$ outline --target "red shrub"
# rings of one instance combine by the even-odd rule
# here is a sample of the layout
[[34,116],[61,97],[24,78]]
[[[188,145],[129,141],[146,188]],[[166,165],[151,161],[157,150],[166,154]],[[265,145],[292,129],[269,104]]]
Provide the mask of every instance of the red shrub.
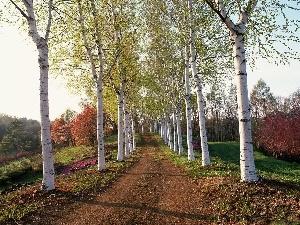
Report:
[[97,111],[95,107],[88,105],[86,105],[83,111],[75,117],[71,124],[71,131],[72,135],[75,139],[76,145],[86,144],[90,145],[94,145],[96,141],[97,137]]
[[56,119],[52,122],[51,123],[51,136],[55,146],[58,147],[63,147],[73,145],[73,140],[71,132],[70,124],[66,122],[64,118],[62,117],[58,119]]
[[263,120],[258,126],[258,130],[256,139],[258,146],[274,156],[286,160],[291,161],[295,161],[300,162],[300,108],[296,108],[287,113],[281,112],[277,112],[271,115],[267,115]]

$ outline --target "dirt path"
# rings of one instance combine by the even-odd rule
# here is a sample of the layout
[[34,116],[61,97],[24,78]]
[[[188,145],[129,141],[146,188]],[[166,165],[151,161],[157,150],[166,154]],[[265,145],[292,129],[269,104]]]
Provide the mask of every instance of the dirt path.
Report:
[[141,159],[133,166],[108,189],[90,200],[80,200],[72,204],[63,212],[59,212],[53,217],[48,219],[48,224],[70,224],[74,225],[95,224],[104,225],[108,224],[117,225],[152,224],[150,225],[167,224],[213,224],[209,214],[208,210],[201,207],[203,199],[197,187],[184,173],[181,169],[176,167],[168,160],[164,157],[164,153],[157,146],[154,140],[149,136],[144,136],[143,140],[145,144],[141,152]]

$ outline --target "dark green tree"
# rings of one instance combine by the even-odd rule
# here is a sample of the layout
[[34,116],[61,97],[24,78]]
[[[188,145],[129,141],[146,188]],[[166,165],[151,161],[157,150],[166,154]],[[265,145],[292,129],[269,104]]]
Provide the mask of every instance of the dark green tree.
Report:
[[1,144],[2,151],[5,153],[17,153],[23,150],[26,144],[26,134],[23,123],[20,120],[16,119],[8,125],[6,134],[3,138]]

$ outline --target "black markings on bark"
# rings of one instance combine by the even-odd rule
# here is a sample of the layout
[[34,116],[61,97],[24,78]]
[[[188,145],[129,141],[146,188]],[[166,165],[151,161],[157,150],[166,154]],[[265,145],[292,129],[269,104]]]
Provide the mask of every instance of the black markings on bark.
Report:
[[249,119],[242,119],[239,121],[244,122],[249,122],[251,120]]
[[241,63],[240,65],[244,64],[245,62],[246,64],[246,59],[244,59]]

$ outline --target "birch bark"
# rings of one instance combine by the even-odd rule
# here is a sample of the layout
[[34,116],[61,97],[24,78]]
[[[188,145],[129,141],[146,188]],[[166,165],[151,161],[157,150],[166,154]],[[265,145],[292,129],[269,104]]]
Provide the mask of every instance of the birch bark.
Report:
[[98,150],[98,170],[105,170],[106,168],[105,156],[104,145],[104,131],[103,126],[104,128],[103,119],[103,101],[102,82],[102,76],[100,76],[98,77],[97,86],[97,130]]
[[170,116],[168,116],[168,144],[171,150],[172,148],[173,150],[173,145],[172,130],[172,120]]
[[164,136],[164,141],[167,146],[168,144],[168,124],[167,117],[165,114],[164,119],[164,132],[163,130]]
[[128,132],[129,138],[129,149],[130,155],[133,151],[133,131],[132,122],[132,118],[130,114],[128,114],[128,120],[129,134]]
[[29,31],[29,35],[32,39],[36,46],[38,51],[38,61],[40,69],[40,105],[41,127],[41,140],[42,146],[43,168],[43,176],[41,190],[51,190],[55,189],[54,180],[54,170],[52,146],[50,128],[49,110],[48,89],[49,60],[48,57],[48,40],[50,32],[51,23],[52,17],[52,5],[53,1],[49,0],[48,5],[48,22],[47,24],[45,38],[42,37],[39,33],[37,27],[34,8],[33,4],[33,0],[21,0],[25,7],[26,13],[19,8],[15,2],[11,0],[10,2],[18,9],[22,16],[26,18]]
[[103,75],[103,52],[101,42],[100,32],[98,27],[98,23],[96,17],[96,11],[95,7],[94,0],[91,1],[91,2],[94,19],[95,23],[96,31],[96,45],[98,50],[99,68],[99,72],[97,76],[97,72],[95,63],[86,35],[86,27],[85,29],[81,3],[82,2],[78,1],[79,21],[81,28],[81,33],[82,37],[87,53],[90,63],[91,67],[92,75],[96,83],[97,89],[97,131],[98,165],[98,170],[102,170],[106,169],[105,161],[104,142],[103,118],[103,93],[102,91],[103,87],[103,83],[102,79]]
[[177,152],[178,150],[177,131],[177,114],[176,109],[174,109],[173,114],[173,126],[174,130],[173,135],[173,148],[174,152]]
[[195,160],[193,148],[192,139],[192,124],[191,120],[192,116],[192,111],[190,103],[190,91],[189,72],[189,50],[188,45],[186,45],[185,50],[185,83],[186,93],[185,98],[186,108],[186,112],[187,130],[187,137],[188,155],[188,160]]
[[129,114],[127,108],[127,101],[125,93],[124,96],[123,106],[124,110],[124,124],[125,136],[124,134],[125,138],[125,157],[128,157],[130,154],[129,136]]
[[161,116],[160,121],[161,121],[160,125],[161,123],[160,128],[160,135],[162,139],[163,137],[163,119]]
[[221,19],[226,26],[229,31],[230,36],[232,45],[237,87],[238,114],[239,122],[240,146],[240,159],[241,181],[248,182],[257,181],[259,177],[256,172],[254,160],[253,149],[252,134],[251,130],[250,113],[250,106],[248,94],[247,79],[246,62],[246,58],[244,40],[244,35],[249,13],[255,8],[258,0],[249,0],[247,5],[245,9],[240,9],[239,14],[239,18],[238,23],[234,24],[228,15],[226,9],[222,0],[216,0],[217,8],[210,0],[206,0],[207,4],[214,10]]
[[135,131],[135,108],[133,108],[132,111],[131,123],[132,129],[132,150],[134,151],[136,150],[136,146]]
[[238,114],[239,122],[240,144],[240,161],[241,177],[241,181],[258,181],[258,176],[256,172],[254,160],[253,147],[251,126],[250,115],[250,104],[248,94],[247,82],[246,61],[244,45],[244,38],[242,34],[231,33],[231,37],[233,46],[233,51],[235,70],[236,74],[237,90]]
[[100,35],[99,25],[97,17],[96,9],[94,0],[91,1],[91,2],[93,17],[94,17],[96,34],[96,45],[98,50],[99,68],[98,77],[94,76],[97,86],[97,131],[98,153],[98,170],[105,170],[106,168],[105,158],[104,139],[104,124],[103,119],[104,121],[103,92],[103,73],[104,75],[103,69],[104,71],[103,50],[102,43]]
[[122,87],[117,95],[118,101],[118,149],[117,160],[120,161],[124,161],[123,150],[123,115],[123,92]]
[[[205,117],[203,99],[202,87],[201,80],[198,73],[197,69],[196,58],[196,53],[194,35],[194,31],[191,24],[190,31],[190,50],[191,54],[192,74],[193,75],[196,85],[197,105],[198,109],[199,121],[199,124],[201,141],[202,159],[202,166],[205,166],[210,165],[210,159],[209,155],[207,139],[205,121]],[[189,5],[190,15],[192,19],[192,0],[189,0],[188,5]]]
[[180,101],[177,106],[177,111],[176,109],[177,115],[176,113],[177,125],[177,133],[178,139],[177,137],[178,143],[178,151],[179,155],[183,155],[184,153],[183,144],[182,146],[182,141],[181,124],[181,109],[180,104],[181,106],[181,101]]

